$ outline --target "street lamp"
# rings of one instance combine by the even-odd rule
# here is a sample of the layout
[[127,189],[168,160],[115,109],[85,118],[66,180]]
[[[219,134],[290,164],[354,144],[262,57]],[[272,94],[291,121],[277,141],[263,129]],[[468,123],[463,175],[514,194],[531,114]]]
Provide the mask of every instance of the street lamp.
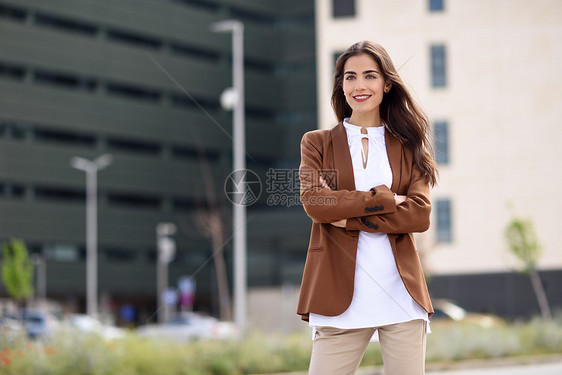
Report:
[[86,263],[87,283],[86,289],[87,314],[91,316],[95,316],[98,310],[97,301],[97,172],[105,168],[111,164],[114,158],[109,154],[104,154],[92,161],[79,157],[73,157],[70,162],[73,168],[86,172]]
[[39,307],[46,307],[46,262],[43,256],[38,254],[32,254],[32,260],[36,267],[37,271],[36,276],[37,280],[36,284],[37,289],[36,296],[37,303]]
[[175,256],[176,246],[175,241],[170,237],[176,233],[177,229],[176,225],[172,223],[160,223],[156,226],[157,242],[157,295],[158,301],[157,306],[163,306],[157,309],[157,318],[159,323],[163,323],[169,321],[170,316],[169,311],[169,301],[166,300],[166,293],[168,289],[168,266]]
[[[211,24],[211,32],[232,32],[232,65],[233,87],[227,88],[221,97],[221,102],[226,109],[233,109],[233,171],[242,171],[246,169],[245,156],[246,151],[245,144],[244,61],[243,39],[244,25],[240,21],[232,20],[226,20]],[[243,202],[233,205],[233,232],[234,254],[234,320],[240,332],[244,332],[246,324],[247,277],[246,262],[246,207]],[[242,177],[237,189],[241,192],[246,192],[244,173],[240,173]]]

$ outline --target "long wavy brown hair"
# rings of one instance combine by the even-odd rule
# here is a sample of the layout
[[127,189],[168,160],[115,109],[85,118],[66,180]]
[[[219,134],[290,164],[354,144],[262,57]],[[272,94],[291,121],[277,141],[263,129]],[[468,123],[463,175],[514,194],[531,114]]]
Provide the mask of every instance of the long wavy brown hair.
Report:
[[343,90],[344,65],[349,57],[364,54],[371,56],[377,62],[386,83],[392,83],[391,89],[384,96],[379,108],[381,119],[389,131],[411,150],[416,165],[425,176],[430,186],[436,186],[438,174],[436,162],[433,157],[433,150],[430,138],[430,123],[426,115],[420,107],[414,100],[398,74],[389,55],[380,44],[370,41],[361,41],[350,46],[336,61],[333,89],[331,100],[333,109],[339,122],[351,116],[352,110],[346,100]]

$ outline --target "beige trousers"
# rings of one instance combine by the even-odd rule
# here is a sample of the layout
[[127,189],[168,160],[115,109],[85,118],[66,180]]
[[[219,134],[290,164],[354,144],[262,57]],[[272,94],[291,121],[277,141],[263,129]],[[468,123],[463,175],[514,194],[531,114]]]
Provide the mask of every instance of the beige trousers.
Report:
[[384,375],[425,375],[426,324],[425,320],[412,320],[412,321],[385,326],[359,329],[342,329],[330,327],[317,327],[316,335],[314,339],[309,370],[309,375],[353,375],[357,369],[373,334],[378,329],[379,338],[384,366]]

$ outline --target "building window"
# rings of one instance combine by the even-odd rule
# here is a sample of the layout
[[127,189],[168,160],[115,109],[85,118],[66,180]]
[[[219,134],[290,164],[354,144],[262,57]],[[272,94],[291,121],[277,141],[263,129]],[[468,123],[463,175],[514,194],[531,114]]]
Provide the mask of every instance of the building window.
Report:
[[442,199],[436,201],[437,221],[437,242],[442,243],[452,242],[452,228],[451,205],[451,201],[448,199]]
[[176,198],[172,199],[172,206],[174,211],[177,212],[189,212],[201,207],[203,205],[198,205],[196,201],[194,199],[184,198],[186,199],[179,198]]
[[95,36],[98,30],[97,26],[89,23],[85,23],[77,20],[73,20],[50,15],[37,13],[35,19],[36,24],[42,26],[60,30],[66,32],[75,33],[88,36]]
[[220,102],[217,100],[209,99],[200,97],[188,96],[183,93],[180,94],[172,93],[169,95],[171,105],[188,109],[194,110],[198,110],[203,107],[207,111],[214,111],[219,110],[220,106]]
[[432,12],[436,12],[443,11],[444,9],[444,0],[429,0],[429,10]]
[[432,87],[445,87],[447,83],[446,80],[446,50],[445,45],[441,44],[437,45],[431,45],[431,67],[432,83]]
[[108,150],[114,152],[123,152],[128,153],[147,154],[156,155],[161,152],[161,147],[159,144],[151,142],[133,140],[129,139],[109,138],[107,141]]
[[222,5],[217,4],[216,1],[202,0],[171,0],[173,1],[180,4],[190,6],[197,7],[204,10],[211,11],[217,11],[220,7]]
[[175,42],[170,42],[170,48],[173,53],[178,55],[185,56],[191,58],[197,58],[201,59],[214,61],[218,61],[220,55],[216,52],[193,46],[179,43]]
[[58,262],[68,263],[72,263],[77,262],[84,259],[83,254],[80,247],[76,245],[70,244],[49,244],[44,246],[43,252],[48,260],[52,260]]
[[245,68],[254,71],[252,72],[257,72],[265,74],[275,74],[290,73],[290,68],[294,67],[294,64],[292,67],[288,65],[283,67],[276,70],[278,68],[274,64],[269,62],[253,59],[245,58],[245,62],[244,64]]
[[8,182],[4,182],[0,181],[0,197],[10,199],[21,199],[24,197],[25,191],[25,187],[22,185],[15,184]]
[[333,74],[335,73],[337,61],[340,56],[345,52],[343,51],[337,51],[339,52],[334,52],[332,56],[333,60],[333,66],[332,64],[333,70]]
[[2,77],[12,79],[21,80],[23,79],[25,75],[25,71],[26,71],[24,67],[8,63],[0,62],[0,77]]
[[345,51],[338,51],[333,53],[333,62],[334,70],[338,59]]
[[48,142],[61,144],[72,145],[82,147],[94,147],[96,139],[94,135],[88,134],[78,133],[70,131],[63,130],[59,130],[44,128],[36,128],[34,131],[34,140],[42,142]]
[[160,101],[162,96],[161,92],[153,89],[137,86],[125,84],[117,83],[110,83],[112,82],[106,84],[106,90],[109,95],[121,96],[122,97],[134,100],[140,100],[145,101],[156,102]]
[[231,6],[229,10],[232,18],[237,19],[241,21],[255,24],[259,24],[271,27],[275,26],[277,22],[277,18],[273,16],[265,14],[261,12],[248,10],[249,9],[243,9]]
[[116,193],[109,193],[107,197],[108,203],[113,206],[125,207],[143,209],[151,209],[155,210],[160,208],[163,200],[159,197],[151,195],[130,194]]
[[449,141],[448,136],[448,123],[445,121],[438,121],[440,122],[435,122],[434,127],[435,149],[435,159],[438,164],[443,164],[445,165],[449,163],[449,149],[448,145]]
[[58,87],[91,92],[95,91],[98,83],[93,79],[80,77],[70,74],[39,70],[39,71],[34,72],[34,81],[39,84],[49,85]]
[[61,202],[74,203],[81,202],[85,202],[86,198],[84,189],[79,189],[60,187],[42,186],[38,186],[34,188],[34,195],[36,200],[41,201]]
[[27,11],[25,9],[8,5],[0,4],[0,18],[6,18],[19,21],[24,21],[27,15]]
[[26,138],[27,129],[25,125],[22,125],[9,121],[0,120],[0,138],[9,139],[22,140]]
[[275,117],[276,113],[272,110],[270,109],[262,108],[251,106],[247,105],[249,106],[246,106],[246,116],[247,118],[251,118],[256,120],[267,121],[271,121],[271,122],[275,121]]
[[130,262],[135,260],[137,256],[137,252],[133,250],[129,249],[118,248],[114,248],[106,248],[105,251],[106,256],[106,260],[110,262],[119,262],[123,263]]
[[157,38],[155,38],[148,36],[142,35],[132,32],[122,30],[112,29],[108,29],[106,33],[107,39],[113,41],[133,45],[140,47],[144,47],[154,49],[159,49],[162,45],[162,41]]
[[217,151],[205,149],[204,147],[199,148],[195,147],[172,146],[172,156],[177,159],[198,160],[203,158],[210,162],[214,162],[218,161],[220,157],[220,153]]
[[348,17],[355,17],[355,0],[332,0],[332,12],[333,18]]

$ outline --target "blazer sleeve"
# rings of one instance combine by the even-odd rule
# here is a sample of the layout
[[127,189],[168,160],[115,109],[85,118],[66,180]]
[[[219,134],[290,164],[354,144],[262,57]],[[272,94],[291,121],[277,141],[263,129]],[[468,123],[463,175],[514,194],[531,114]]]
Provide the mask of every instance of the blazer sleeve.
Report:
[[[430,222],[431,204],[429,190],[429,185],[425,177],[414,164],[413,164],[406,200],[400,204],[396,206],[396,212],[390,213],[381,213],[363,217],[348,219],[346,225],[346,230],[362,230],[368,232],[378,232],[390,234],[396,234],[418,232],[424,232],[429,228]],[[385,185],[375,188],[377,192],[389,189]]]
[[304,135],[301,142],[301,163],[299,168],[300,190],[300,198],[306,213],[314,222],[323,223],[329,223],[345,219],[367,216],[374,212],[381,213],[393,213],[397,210],[393,193],[388,189],[372,189],[368,192],[341,190],[333,190],[322,187],[319,181],[321,175],[326,179],[326,171],[322,169],[323,158],[329,156],[323,155],[323,144],[324,140],[322,134],[318,132],[309,132]]

